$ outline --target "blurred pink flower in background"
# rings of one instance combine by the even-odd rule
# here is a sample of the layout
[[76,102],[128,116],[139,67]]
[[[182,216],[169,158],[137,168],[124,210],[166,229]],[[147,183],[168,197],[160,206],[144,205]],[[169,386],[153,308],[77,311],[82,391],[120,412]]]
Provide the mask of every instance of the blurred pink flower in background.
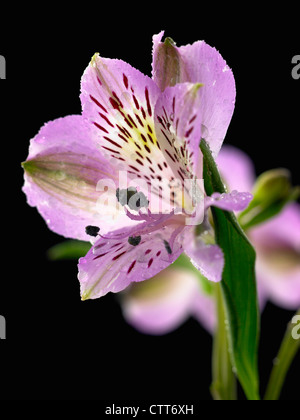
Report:
[[144,282],[134,284],[125,291],[121,298],[124,316],[127,322],[143,333],[159,335],[165,334],[175,329],[192,316],[199,320],[208,331],[213,332],[215,323],[214,310],[214,301],[210,296],[200,292],[198,275],[184,269],[168,268],[152,279]]

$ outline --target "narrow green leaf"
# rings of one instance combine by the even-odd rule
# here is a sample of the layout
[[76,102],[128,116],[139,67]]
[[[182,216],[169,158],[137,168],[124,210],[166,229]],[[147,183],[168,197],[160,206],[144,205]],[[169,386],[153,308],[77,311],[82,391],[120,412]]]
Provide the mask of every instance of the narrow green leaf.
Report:
[[236,377],[233,371],[229,350],[229,346],[226,320],[224,304],[220,284],[215,284],[215,295],[217,306],[217,329],[214,337],[212,363],[212,373],[213,381],[210,389],[212,395],[215,400],[226,400],[232,401],[237,399],[237,390]]
[[84,256],[88,252],[91,247],[91,244],[87,242],[75,240],[67,240],[52,247],[47,251],[47,255],[49,259],[53,261],[62,260],[78,259]]
[[[225,257],[225,266],[221,286],[228,324],[229,341],[231,349],[232,362],[240,382],[248,399],[253,400],[259,400],[259,385],[257,359],[259,332],[259,316],[255,275],[255,251],[239,225],[235,216],[232,212],[227,212],[213,208],[212,210],[216,235],[216,241],[223,250]],[[207,195],[211,195],[215,192],[224,193],[225,189],[208,145],[202,139],[200,147],[204,157],[204,182]]]
[[299,335],[298,334],[299,328],[295,328],[295,323],[299,322],[300,316],[300,308],[296,315],[288,325],[286,333],[281,345],[278,355],[274,362],[274,366],[271,374],[269,382],[264,400],[275,401],[279,399],[287,374],[290,368],[292,363],[300,348],[300,338],[294,336],[293,331],[295,329],[295,334]]

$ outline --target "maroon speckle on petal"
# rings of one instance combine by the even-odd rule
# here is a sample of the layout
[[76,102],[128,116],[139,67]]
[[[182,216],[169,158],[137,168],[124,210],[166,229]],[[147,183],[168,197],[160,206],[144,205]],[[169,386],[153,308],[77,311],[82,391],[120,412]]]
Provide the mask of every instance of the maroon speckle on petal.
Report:
[[139,124],[144,128],[144,125],[140,117],[138,116],[140,115],[135,114],[135,118],[136,117]]
[[153,258],[151,258],[148,264],[148,268],[150,268],[153,263],[154,259],[153,261]]
[[147,110],[150,117],[152,116],[152,112],[149,96],[149,92],[147,86],[145,89],[145,96],[147,104]]
[[185,137],[189,137],[192,132],[194,128],[193,126],[186,132]]
[[104,139],[109,142],[115,146],[119,148],[122,148],[122,146],[121,146],[117,143],[109,138],[105,136],[103,136]]
[[138,128],[133,119],[129,114],[128,116],[127,116],[131,123],[137,128]]
[[144,119],[146,120],[146,115],[145,111],[143,107],[141,107],[141,111]]
[[100,117],[104,119],[111,127],[115,127],[114,126],[106,116],[101,113],[99,113]]
[[112,259],[114,261],[118,259],[127,252],[125,250],[124,252],[116,256]]
[[126,75],[124,73],[123,75],[123,82],[126,89],[128,89],[128,85],[129,87],[128,83],[128,79]]
[[195,120],[197,116],[195,115],[194,115],[189,122],[189,124],[192,124]]
[[133,99],[136,107],[139,111],[140,106],[138,101],[134,94],[132,95],[133,97]]
[[99,101],[91,95],[90,94],[90,99],[100,108],[105,112],[107,113],[107,111],[103,105],[101,105]]
[[130,274],[134,267],[136,263],[136,259],[131,265],[128,270],[127,274]]
[[109,133],[105,128],[101,126],[96,122],[92,123],[99,129],[108,134]]
[[109,97],[109,100],[113,108],[118,110],[120,109],[120,105],[115,99],[111,97],[110,99]]
[[103,146],[101,146],[102,148],[111,152],[118,154],[119,154],[121,153],[110,148]]
[[106,253],[104,253],[97,256],[92,260],[94,260],[98,259],[108,254],[108,252]]
[[165,151],[174,163],[176,163],[175,159],[174,158],[166,148]]

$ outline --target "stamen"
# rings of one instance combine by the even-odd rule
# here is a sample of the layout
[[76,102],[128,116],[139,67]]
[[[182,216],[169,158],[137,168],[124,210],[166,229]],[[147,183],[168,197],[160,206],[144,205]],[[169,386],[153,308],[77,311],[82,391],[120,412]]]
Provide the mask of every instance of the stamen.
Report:
[[98,234],[100,230],[100,228],[96,226],[92,226],[90,225],[85,228],[85,230],[86,234],[90,236],[96,237]]
[[129,187],[131,188],[120,190],[119,187],[116,191],[116,195],[117,199],[122,206],[128,205],[128,206],[131,210],[138,211],[142,208],[147,208],[149,205],[149,201],[143,192],[138,192],[136,188],[132,187]]
[[141,236],[136,236],[138,237],[129,237],[128,242],[130,245],[134,246],[138,246],[140,244],[141,240]]
[[136,195],[139,196],[135,198],[137,198],[136,203],[129,202],[133,200],[129,200],[128,205],[130,209],[135,210],[140,210],[140,209],[145,207],[146,209],[149,205],[149,201],[146,197],[142,192],[140,192]]
[[132,187],[130,187],[127,189],[120,190],[119,187],[116,191],[116,197],[119,203],[123,206],[127,205],[129,201],[137,192],[136,188]]
[[169,243],[165,240],[164,239],[164,243],[166,250],[170,256],[172,254],[172,250]]

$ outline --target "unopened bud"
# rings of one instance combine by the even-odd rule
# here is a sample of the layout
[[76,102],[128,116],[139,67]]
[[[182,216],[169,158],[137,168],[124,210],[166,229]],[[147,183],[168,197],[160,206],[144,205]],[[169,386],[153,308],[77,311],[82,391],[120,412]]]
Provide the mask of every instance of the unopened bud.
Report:
[[264,173],[258,178],[253,191],[254,198],[246,210],[240,214],[239,221],[245,230],[257,225],[263,223],[279,214],[288,203],[295,200],[299,197],[299,187],[292,187],[290,172],[286,169],[274,169]]
[[159,44],[155,56],[155,60],[154,67],[156,71],[154,78],[160,89],[163,91],[169,86],[175,86],[176,84],[181,82],[182,75],[185,71],[184,64],[181,58],[178,50],[174,41],[170,38],[166,38],[165,41]]
[[290,195],[292,187],[291,182],[291,176],[290,172],[286,169],[274,169],[264,173],[258,178],[253,190],[254,199],[255,203],[262,203],[266,205],[286,199]]

